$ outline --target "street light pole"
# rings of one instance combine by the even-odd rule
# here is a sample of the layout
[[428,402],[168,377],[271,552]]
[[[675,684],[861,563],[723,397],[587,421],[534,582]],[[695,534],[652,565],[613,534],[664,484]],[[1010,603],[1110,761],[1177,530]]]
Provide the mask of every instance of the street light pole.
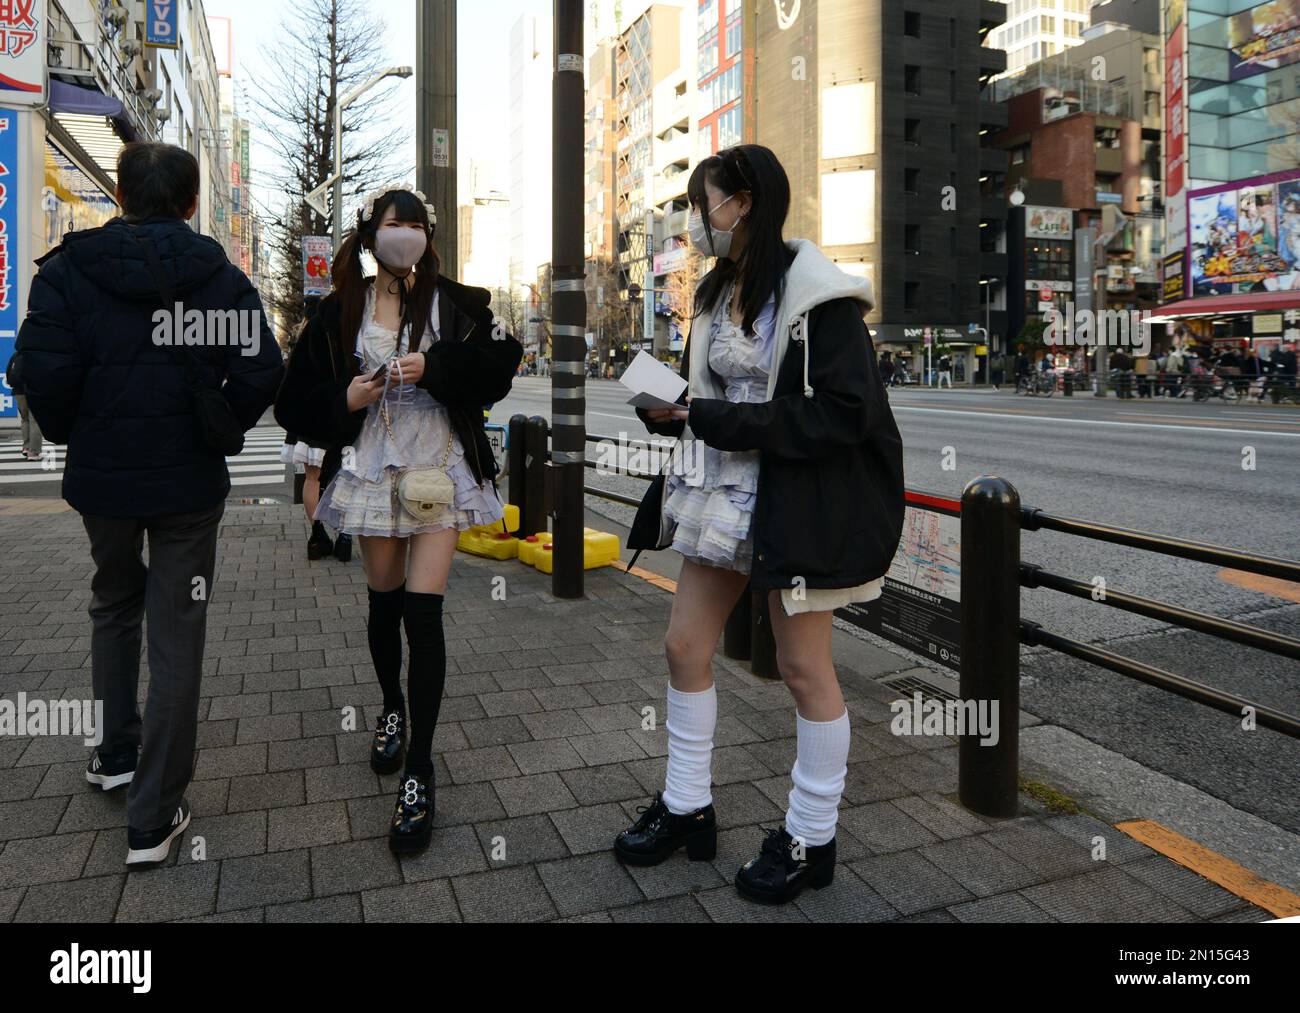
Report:
[[343,110],[358,99],[364,93],[388,77],[409,78],[413,72],[409,66],[389,67],[350,91],[339,101],[334,110],[334,117],[333,214],[333,227],[332,231],[333,247],[336,255],[341,244],[342,230],[343,139]]
[[552,146],[552,295],[551,299],[552,405],[552,511],[554,534],[552,593],[556,598],[581,598],[584,593],[584,494],[586,431],[585,374],[587,313],[583,235],[584,113],[583,0],[554,0],[554,56]]

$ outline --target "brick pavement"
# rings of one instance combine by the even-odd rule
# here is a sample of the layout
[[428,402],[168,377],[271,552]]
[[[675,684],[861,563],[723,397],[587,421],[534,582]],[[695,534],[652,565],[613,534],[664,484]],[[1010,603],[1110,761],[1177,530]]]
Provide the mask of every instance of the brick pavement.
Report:
[[[737,866],[756,853],[764,827],[781,821],[795,743],[793,707],[786,690],[719,656],[715,660],[720,715],[713,768],[720,844],[714,863],[689,863],[682,854],[653,869],[623,869],[607,849],[662,781],[666,732],[641,730],[644,707],[662,716],[667,671],[662,646],[671,594],[619,569],[588,571],[585,601],[559,601],[549,594],[549,578],[522,566],[457,555],[445,607],[449,675],[436,749],[437,830],[426,854],[398,861],[383,840],[397,782],[370,772],[366,750],[380,701],[365,641],[365,582],[360,564],[306,563],[299,507],[230,506],[224,522],[211,613],[190,829],[165,868],[125,873],[124,794],[95,791],[82,778],[87,751],[79,739],[0,737],[0,921],[218,920],[223,921],[745,920],[1064,921],[1263,920],[1267,914],[1088,815],[1054,815],[1026,795],[1021,818],[989,822],[956,805],[957,743],[945,738],[899,738],[888,731],[890,692],[864,673],[841,670],[854,736],[838,840],[841,860],[834,885],[776,910],[742,900],[730,885]],[[88,554],[79,519],[50,501],[0,501],[0,695],[89,696]],[[492,579],[506,576],[506,600],[492,600]],[[1108,843],[1107,861],[1090,857],[1097,835]],[[356,731],[343,730],[345,708],[355,708]]]

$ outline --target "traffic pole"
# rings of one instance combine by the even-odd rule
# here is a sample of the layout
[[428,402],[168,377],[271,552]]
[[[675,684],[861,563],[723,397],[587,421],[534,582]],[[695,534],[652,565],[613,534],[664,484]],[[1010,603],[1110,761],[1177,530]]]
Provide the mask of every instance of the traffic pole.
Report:
[[584,206],[584,97],[583,6],[582,0],[555,0],[552,150],[552,369],[552,437],[550,469],[554,547],[552,594],[561,599],[580,598],[584,593],[584,475],[586,427],[585,418],[586,301],[583,232]]

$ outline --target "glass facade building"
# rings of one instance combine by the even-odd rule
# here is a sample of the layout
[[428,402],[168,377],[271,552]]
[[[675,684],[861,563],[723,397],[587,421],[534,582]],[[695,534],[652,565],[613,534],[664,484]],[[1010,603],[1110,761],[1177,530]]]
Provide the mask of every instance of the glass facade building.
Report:
[[[1188,123],[1189,142],[1188,173],[1195,186],[1232,181],[1288,170],[1300,165],[1300,0],[1186,0]],[[1170,14],[1176,15],[1179,3],[1170,3]]]

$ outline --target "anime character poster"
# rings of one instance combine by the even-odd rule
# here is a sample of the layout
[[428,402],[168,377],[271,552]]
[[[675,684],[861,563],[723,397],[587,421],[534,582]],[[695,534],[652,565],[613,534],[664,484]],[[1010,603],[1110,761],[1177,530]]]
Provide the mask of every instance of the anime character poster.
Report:
[[1231,277],[1238,244],[1238,214],[1237,191],[1227,191],[1189,198],[1189,209],[1193,292],[1194,296],[1229,294],[1235,289]]
[[1231,80],[1237,80],[1279,68],[1300,61],[1300,0],[1273,0],[1229,17],[1229,74]]
[[1278,234],[1277,249],[1279,257],[1285,266],[1282,274],[1265,285],[1269,291],[1285,291],[1300,290],[1300,180],[1292,180],[1277,184],[1278,222]]

